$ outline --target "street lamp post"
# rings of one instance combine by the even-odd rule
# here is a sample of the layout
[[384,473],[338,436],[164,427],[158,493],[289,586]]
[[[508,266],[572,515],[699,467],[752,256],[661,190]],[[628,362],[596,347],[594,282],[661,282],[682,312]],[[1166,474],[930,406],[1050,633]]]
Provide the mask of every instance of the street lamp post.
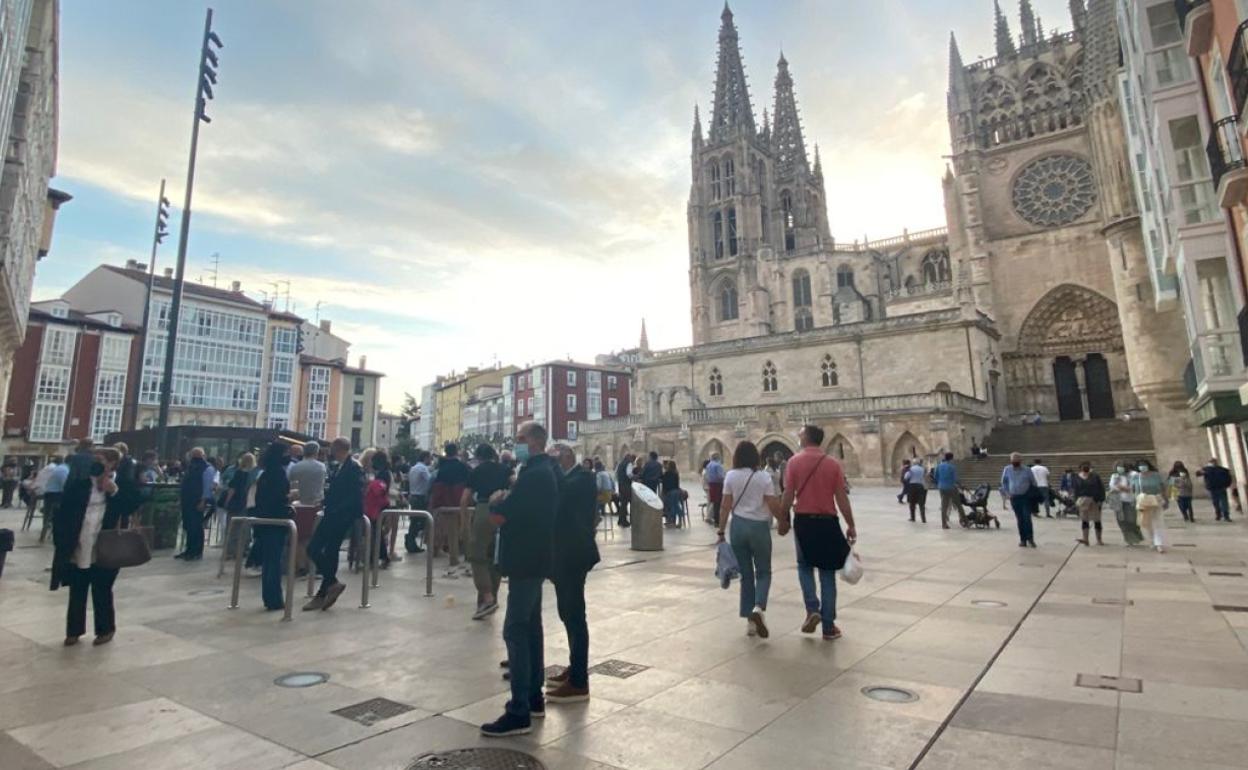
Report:
[[212,122],[206,112],[206,102],[214,97],[213,87],[217,80],[218,57],[215,49],[223,48],[223,43],[212,29],[213,10],[208,8],[206,15],[196,89],[194,115],[189,155],[184,204],[182,209],[175,279],[167,327],[165,359],[161,385],[158,423],[160,452],[162,458],[168,458],[168,421],[172,394],[173,376],[181,307],[184,290],[184,277],[196,159],[200,122]]
[[140,363],[137,374],[131,386],[132,398],[132,418],[137,422],[141,396],[141,384],[145,367],[147,343],[149,338],[148,329],[150,321],[151,302],[155,273],[155,264],[158,248],[168,234],[167,224],[170,202],[165,196],[166,180],[162,178],[161,182],[150,258],[148,266],[149,275],[147,281],[144,308],[140,333]]

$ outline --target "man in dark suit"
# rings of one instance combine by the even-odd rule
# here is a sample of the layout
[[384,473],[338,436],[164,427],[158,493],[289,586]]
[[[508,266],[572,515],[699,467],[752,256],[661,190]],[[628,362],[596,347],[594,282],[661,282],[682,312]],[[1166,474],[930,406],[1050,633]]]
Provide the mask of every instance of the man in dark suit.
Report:
[[546,700],[552,703],[567,703],[589,700],[588,665],[589,633],[586,617],[585,587],[587,574],[600,559],[595,537],[596,497],[597,493],[594,473],[577,463],[575,453],[567,445],[557,445],[552,449],[561,470],[559,478],[559,501],[554,533],[554,565],[552,579],[556,589],[558,612],[567,632],[570,650],[570,665],[564,672],[549,679]]
[[340,436],[331,444],[331,453],[337,467],[330,480],[323,504],[324,515],[307,547],[308,558],[318,569],[322,577],[322,583],[316,595],[303,607],[303,611],[327,610],[334,604],[347,586],[337,580],[340,548],[354,525],[363,515],[363,496],[365,477],[362,467],[351,455],[351,441]]

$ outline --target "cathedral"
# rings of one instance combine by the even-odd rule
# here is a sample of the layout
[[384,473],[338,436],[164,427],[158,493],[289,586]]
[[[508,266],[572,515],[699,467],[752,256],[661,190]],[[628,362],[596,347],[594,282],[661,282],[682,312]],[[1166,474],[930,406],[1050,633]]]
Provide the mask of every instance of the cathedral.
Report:
[[1182,310],[1153,296],[1135,202],[1118,97],[1118,35],[1111,0],[1071,1],[1071,31],[1046,33],[1024,0],[1017,37],[998,6],[995,17],[996,56],[966,65],[951,34],[947,114],[952,154],[942,187],[948,227],[871,242],[837,243],[830,234],[824,176],[818,150],[807,152],[793,71],[783,55],[777,60],[772,107],[754,115],[732,10],[725,6],[719,30],[714,99],[705,126],[694,109],[688,214],[692,347],[640,353],[632,417],[583,426],[583,450],[612,461],[630,451],[655,450],[689,470],[747,437],[768,453],[796,451],[796,429],[809,421],[825,428],[828,449],[854,478],[891,479],[905,458],[930,459],[947,449],[963,456],[998,424],[1038,414],[1046,421],[1081,421],[1129,416],[1150,419],[1159,460],[1200,458],[1208,449],[1187,408],[1181,373],[1187,359]]

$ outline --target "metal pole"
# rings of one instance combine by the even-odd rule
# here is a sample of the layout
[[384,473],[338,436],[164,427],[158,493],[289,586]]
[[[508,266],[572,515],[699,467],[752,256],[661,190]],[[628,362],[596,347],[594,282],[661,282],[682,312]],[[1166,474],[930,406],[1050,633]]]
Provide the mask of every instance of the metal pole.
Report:
[[[219,563],[219,569],[217,577],[219,579],[224,575],[226,558],[230,551],[231,534],[237,536],[239,528],[238,526],[245,517],[235,517],[229,521],[226,527],[226,532],[221,557]],[[235,559],[239,558],[236,552]]]
[[296,582],[296,570],[298,539],[298,531],[295,521],[289,519],[285,520],[289,534],[287,548],[287,581],[283,622],[291,622]]
[[368,561],[371,571],[371,584],[373,588],[379,587],[379,572],[378,563],[383,526],[384,512],[380,515],[370,541],[368,555]]
[[[243,563],[244,559],[240,547],[240,552],[236,554],[231,600],[229,609],[237,609],[239,605],[239,595]],[[246,543],[250,541],[251,525],[251,517],[241,517],[235,521],[240,521],[242,525],[240,528],[241,543]]]
[[[434,567],[433,560],[433,548],[435,521],[433,514],[428,511],[420,510],[396,509],[387,509],[381,513],[379,522],[388,518],[393,520],[395,528],[399,526],[400,519],[406,517],[421,517],[427,522],[427,531],[425,536],[426,548],[426,589],[425,596],[430,598],[434,595],[432,587]],[[375,588],[379,587],[379,575],[374,571],[372,586]],[[377,536],[375,544],[370,541],[370,551],[375,547],[379,547],[381,538]],[[382,529],[379,525],[378,532]]]
[[184,292],[184,280],[198,139],[205,101],[203,96],[204,68],[204,51],[209,44],[213,11],[210,7],[206,13],[205,27],[200,53],[200,63],[196,77],[195,104],[183,209],[182,210],[173,294],[168,320],[166,352],[161,387],[158,422],[160,454],[163,459],[168,457],[168,423],[172,392],[172,383],[181,306]]
[[[310,598],[315,595],[315,581],[317,570],[317,566],[309,556],[308,563],[307,596]],[[314,539],[316,530],[320,525],[324,516],[323,510],[317,512],[312,536]]]
[[165,197],[166,179],[162,178],[158,198],[157,211],[148,270],[140,339],[140,363],[137,374],[132,385],[132,409],[133,427],[137,427],[144,366],[146,359],[146,349],[149,337],[148,331],[155,271],[155,263],[161,235],[163,208]]
[[366,608],[370,607],[369,600],[369,585],[370,579],[368,563],[372,540],[372,528],[370,520],[366,516],[362,516],[363,526],[362,539],[365,552],[363,561],[364,565],[362,577],[362,591],[360,608]]

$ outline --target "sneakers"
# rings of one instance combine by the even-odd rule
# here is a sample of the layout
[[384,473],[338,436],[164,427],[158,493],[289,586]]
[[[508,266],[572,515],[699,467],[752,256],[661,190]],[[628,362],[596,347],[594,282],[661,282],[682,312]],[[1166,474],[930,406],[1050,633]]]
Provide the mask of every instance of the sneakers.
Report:
[[472,620],[481,620],[495,613],[498,608],[497,602],[490,602],[479,606],[472,616]]
[[545,718],[545,698],[539,695],[530,702],[530,718]]
[[833,624],[830,631],[823,633],[823,639],[827,641],[831,641],[839,639],[842,637],[842,632],[839,627]]
[[588,688],[579,688],[574,686],[569,682],[565,681],[556,688],[547,692],[545,697],[549,702],[559,704],[581,702],[589,700],[590,697]]
[[110,632],[105,634],[95,636],[93,640],[93,646],[99,646],[107,644],[113,640],[114,636],[114,632]]
[[808,612],[806,619],[801,628],[801,632],[807,634],[813,633],[821,621],[821,617],[819,613],[813,612]]
[[67,636],[62,644],[67,647],[78,645],[80,637],[76,636]]
[[753,622],[747,617],[747,637],[752,638],[757,637],[758,635],[756,628]]
[[324,608],[326,600],[326,596],[316,595],[302,607],[302,611],[318,611]]
[[337,582],[327,590],[322,610],[328,610],[334,604],[345,590],[347,586],[343,583]]
[[527,719],[505,712],[502,717],[493,722],[481,725],[480,731],[483,736],[490,737],[504,737],[527,734],[531,732],[531,719]]
[[748,621],[757,633],[757,636],[764,639],[769,637],[769,631],[765,622],[764,612],[760,607],[756,606],[749,616]]
[[545,683],[548,688],[555,689],[567,683],[570,675],[568,669],[564,669],[559,673],[547,677]]

